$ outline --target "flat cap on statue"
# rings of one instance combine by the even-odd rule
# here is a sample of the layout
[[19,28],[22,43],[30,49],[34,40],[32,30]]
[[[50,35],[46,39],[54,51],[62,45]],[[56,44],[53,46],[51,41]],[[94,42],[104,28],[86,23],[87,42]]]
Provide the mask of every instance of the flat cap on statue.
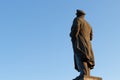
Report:
[[85,12],[82,10],[77,9],[76,11],[78,15],[79,14],[85,15]]

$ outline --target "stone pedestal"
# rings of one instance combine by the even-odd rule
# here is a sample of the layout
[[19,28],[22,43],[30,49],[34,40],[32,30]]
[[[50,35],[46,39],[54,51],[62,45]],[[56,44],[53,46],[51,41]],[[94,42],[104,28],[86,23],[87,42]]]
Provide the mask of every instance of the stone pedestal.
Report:
[[99,77],[89,76],[84,76],[84,80],[101,80],[103,79]]

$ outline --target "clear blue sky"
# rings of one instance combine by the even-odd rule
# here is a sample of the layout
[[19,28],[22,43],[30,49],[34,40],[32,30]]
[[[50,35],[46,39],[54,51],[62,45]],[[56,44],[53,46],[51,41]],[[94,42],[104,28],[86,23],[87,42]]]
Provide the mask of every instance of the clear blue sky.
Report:
[[96,62],[96,66],[95,66],[94,70],[91,71],[91,75],[96,76],[102,77],[103,79],[104,80],[118,80],[119,78],[120,66],[119,60],[120,62],[120,7],[120,1],[118,0],[1,0],[0,3],[0,80],[57,80],[71,80],[78,75],[78,72],[74,70],[73,54],[72,45],[70,39],[69,34],[73,19],[75,17],[75,13],[76,9],[81,9],[85,11],[87,15],[86,14],[86,19],[91,25],[93,29],[94,35],[92,43]]

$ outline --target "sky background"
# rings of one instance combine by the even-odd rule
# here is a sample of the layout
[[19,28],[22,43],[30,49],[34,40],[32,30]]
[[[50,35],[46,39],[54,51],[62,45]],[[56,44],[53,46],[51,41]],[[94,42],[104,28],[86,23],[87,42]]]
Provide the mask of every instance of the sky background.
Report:
[[90,23],[93,29],[94,34],[92,44],[95,57],[96,67],[91,71],[91,75],[101,77],[105,80],[118,80],[119,78],[120,66],[120,30],[120,0],[1,0],[0,3],[0,80],[57,80],[71,80],[80,74],[74,69],[73,54],[72,46],[71,41],[69,35],[73,19],[75,17],[76,9],[80,9],[85,11],[86,15],[85,19]]

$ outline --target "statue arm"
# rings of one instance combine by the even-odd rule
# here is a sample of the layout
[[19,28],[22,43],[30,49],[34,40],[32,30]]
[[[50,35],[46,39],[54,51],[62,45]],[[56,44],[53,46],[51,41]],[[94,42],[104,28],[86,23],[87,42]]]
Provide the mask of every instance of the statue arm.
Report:
[[75,38],[77,38],[79,34],[80,26],[80,22],[78,18],[75,18],[73,21],[72,27],[71,28],[70,37]]
[[79,19],[77,21],[77,26],[75,38],[76,37],[77,39],[80,31],[80,23],[81,23]]
[[93,38],[93,32],[91,28],[90,36],[90,40],[94,39]]

